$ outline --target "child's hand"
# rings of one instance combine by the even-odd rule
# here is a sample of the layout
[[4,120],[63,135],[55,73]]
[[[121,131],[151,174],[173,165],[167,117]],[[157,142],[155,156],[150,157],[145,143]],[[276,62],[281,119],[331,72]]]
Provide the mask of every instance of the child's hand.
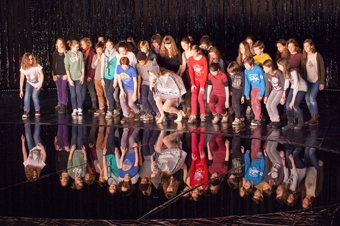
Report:
[[204,90],[204,88],[200,88],[200,92],[199,90],[200,93],[204,93],[205,88]]
[[125,154],[127,150],[127,148],[126,147],[120,146],[122,153],[124,153]]
[[193,84],[191,87],[191,92],[193,92],[196,88],[195,84],[194,86]]
[[321,168],[323,166],[323,162],[324,161],[320,160],[319,159],[318,164]]
[[192,156],[192,160],[197,160],[197,156],[196,155],[192,153],[191,158]]
[[134,103],[137,99],[137,97],[135,93],[132,97],[132,100]]
[[294,158],[292,154],[289,155],[289,159],[292,163],[294,160]]
[[124,91],[122,89],[120,93],[120,97],[121,99],[125,98],[126,95]]
[[107,151],[107,148],[105,146],[103,150],[103,155],[106,155]]
[[244,96],[242,96],[241,99],[241,104],[245,103],[244,102]]
[[24,142],[25,142],[25,136],[23,135],[21,135],[21,141]]
[[243,147],[245,146],[241,146],[241,153],[244,153],[245,148]]
[[119,150],[116,146],[115,148],[115,152],[114,150],[115,155],[118,155],[119,154]]
[[264,99],[264,104],[266,104],[268,99],[266,96]]
[[226,101],[225,103],[225,107],[228,108],[229,108],[229,101]]
[[82,152],[85,156],[86,152],[86,149],[84,145],[82,147]]

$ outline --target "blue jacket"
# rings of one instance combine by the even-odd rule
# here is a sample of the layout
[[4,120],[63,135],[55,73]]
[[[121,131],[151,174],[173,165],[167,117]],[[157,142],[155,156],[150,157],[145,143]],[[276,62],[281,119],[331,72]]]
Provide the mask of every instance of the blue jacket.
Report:
[[245,76],[245,85],[244,94],[246,98],[249,98],[250,89],[250,85],[251,87],[260,89],[259,97],[261,97],[262,98],[265,92],[265,86],[264,73],[262,69],[258,65],[254,64],[253,68],[251,70],[247,70],[247,68],[244,72]]

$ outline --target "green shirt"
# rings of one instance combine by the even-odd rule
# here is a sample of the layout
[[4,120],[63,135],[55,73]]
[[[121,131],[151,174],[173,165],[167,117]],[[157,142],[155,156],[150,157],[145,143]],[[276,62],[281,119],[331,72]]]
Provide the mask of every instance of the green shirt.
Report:
[[73,152],[72,159],[70,160],[68,160],[67,167],[67,171],[70,177],[74,179],[77,177],[82,178],[84,177],[86,172],[87,160],[84,160],[84,155],[81,150],[76,150]]
[[84,69],[85,66],[83,58],[83,54],[79,51],[78,51],[75,53],[71,52],[73,51],[68,51],[64,59],[65,67],[66,70],[69,71],[70,75],[72,80],[77,81],[75,80],[80,80],[82,74],[81,70]]

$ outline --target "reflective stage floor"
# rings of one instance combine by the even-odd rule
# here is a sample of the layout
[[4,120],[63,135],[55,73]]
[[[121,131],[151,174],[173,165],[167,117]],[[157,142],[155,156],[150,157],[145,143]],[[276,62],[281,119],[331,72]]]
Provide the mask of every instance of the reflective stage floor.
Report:
[[[174,118],[170,117],[163,124],[147,123],[131,120],[122,126],[117,119],[108,120],[103,116],[94,116],[86,111],[82,117],[72,117],[70,111],[65,115],[58,115],[54,108],[57,103],[56,91],[52,89],[40,92],[41,116],[37,118],[32,115],[26,120],[22,119],[23,100],[19,99],[17,91],[1,91],[0,108],[0,224],[50,224],[65,225],[80,224],[97,225],[124,224],[145,225],[194,225],[252,225],[340,225],[339,205],[340,201],[340,158],[339,145],[340,133],[339,128],[340,96],[338,92],[326,91],[319,93],[319,126],[306,126],[300,131],[287,131],[267,129],[266,125],[270,119],[260,127],[252,127],[249,120],[237,127],[231,125],[234,116],[229,117],[229,124],[212,125],[211,121],[189,125],[186,118],[180,123],[174,123]],[[314,167],[316,171],[315,180],[318,188],[311,208],[304,210],[302,205],[306,192],[311,189],[302,177],[296,189],[296,202],[291,206],[276,200],[276,185],[271,195],[263,197],[263,201],[258,204],[252,200],[253,194],[246,198],[240,197],[239,188],[233,189],[228,183],[228,178],[233,174],[243,176],[247,170],[244,166],[248,149],[252,157],[256,150],[262,152],[269,145],[275,149],[277,153],[282,150],[288,162],[290,152],[295,154],[294,160],[300,163],[299,169]],[[100,182],[102,177],[98,168],[103,168],[103,150],[110,142],[115,144],[118,149],[122,146],[135,153],[133,160],[137,159],[138,173],[134,178],[131,191],[128,195],[118,190],[112,195],[109,191],[108,182]],[[151,192],[148,197],[142,193],[140,184],[143,177],[151,175],[152,157],[165,150],[184,150],[183,167],[179,161],[172,165],[173,161],[168,158],[159,169],[172,170],[180,168],[173,176],[178,182],[177,186],[172,187],[175,199],[168,199],[165,195],[166,183],[158,173],[151,181]],[[73,179],[68,180],[66,186],[61,186],[60,175],[66,171],[69,154],[61,146],[71,146],[76,143],[76,149],[81,149],[82,144],[86,147],[87,163],[87,176],[82,178],[83,184],[81,189],[72,189]],[[45,165],[37,179],[29,181],[26,175],[22,147],[24,143],[26,153],[35,146],[39,141],[46,151]],[[211,183],[202,185],[202,191],[197,189],[182,196],[187,186],[206,182],[215,172],[226,173],[221,179],[218,191]],[[266,159],[264,167],[272,167],[273,161],[270,154]],[[234,163],[238,163],[240,167],[231,172]],[[308,120],[307,109],[304,104],[303,109]],[[94,174],[94,181],[86,177]],[[287,120],[282,117],[281,122],[285,125]],[[168,184],[172,185],[174,179],[170,178]],[[254,187],[261,190],[262,183]],[[119,150],[118,155],[124,154]]]

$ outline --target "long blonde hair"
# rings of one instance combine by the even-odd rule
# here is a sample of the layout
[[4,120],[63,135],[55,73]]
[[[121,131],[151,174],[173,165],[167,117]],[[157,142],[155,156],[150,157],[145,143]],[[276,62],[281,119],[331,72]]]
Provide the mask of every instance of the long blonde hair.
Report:
[[[35,57],[32,53],[27,52],[22,56],[21,63],[21,67],[25,70],[26,70],[32,67],[37,67],[38,65],[37,59]],[[29,62],[29,57],[32,56],[33,59],[32,66]]]
[[[177,55],[178,54],[178,50],[175,42],[172,36],[168,35],[166,35],[163,39],[160,50],[160,55],[163,56],[169,56],[173,57]],[[165,44],[171,44],[170,51],[167,50],[165,46]]]
[[63,51],[65,55],[67,52],[65,42],[62,38],[58,38],[56,41],[55,46],[56,46],[56,50],[59,51],[58,49],[57,42],[60,41],[62,42],[64,49],[64,51]]

